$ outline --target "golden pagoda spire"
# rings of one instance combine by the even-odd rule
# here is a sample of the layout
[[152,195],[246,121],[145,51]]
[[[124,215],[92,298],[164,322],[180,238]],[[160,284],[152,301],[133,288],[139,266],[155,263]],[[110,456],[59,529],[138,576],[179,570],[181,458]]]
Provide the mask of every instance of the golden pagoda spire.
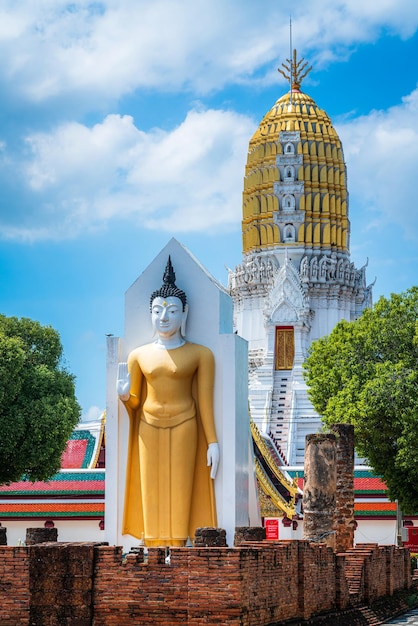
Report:
[[[297,52],[295,48],[293,51],[293,60],[289,59],[286,59],[287,64],[283,63],[281,64],[284,69],[278,68],[278,72],[282,74],[291,84],[291,91],[300,91],[301,82],[307,75],[312,69],[312,67],[308,67],[305,71],[305,69],[308,64],[303,57],[298,61],[297,58]],[[286,74],[284,70],[286,70]]]

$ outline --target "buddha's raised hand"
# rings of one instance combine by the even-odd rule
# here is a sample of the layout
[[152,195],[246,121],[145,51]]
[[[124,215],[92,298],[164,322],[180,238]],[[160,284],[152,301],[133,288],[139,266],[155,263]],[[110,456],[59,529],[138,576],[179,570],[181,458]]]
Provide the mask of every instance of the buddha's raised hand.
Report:
[[130,377],[126,361],[118,364],[118,375],[117,379],[116,388],[118,394],[121,400],[125,401],[129,399],[130,395]]

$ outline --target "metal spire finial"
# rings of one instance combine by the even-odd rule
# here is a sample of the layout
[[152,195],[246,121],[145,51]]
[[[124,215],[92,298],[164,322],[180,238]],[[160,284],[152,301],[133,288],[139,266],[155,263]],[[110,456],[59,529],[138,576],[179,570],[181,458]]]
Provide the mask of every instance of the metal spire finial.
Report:
[[308,67],[305,71],[305,69],[308,64],[303,57],[298,61],[297,58],[297,52],[295,48],[293,51],[293,59],[286,59],[287,64],[283,63],[281,64],[284,69],[278,68],[278,72],[282,74],[290,83],[291,87],[291,91],[299,91],[302,81],[312,69],[312,67]]
[[[291,17],[290,15],[289,22],[289,55],[291,59],[292,53],[292,46],[293,48],[292,39],[292,22]],[[290,84],[290,104],[292,107],[293,101],[293,90],[292,86],[293,80],[293,76],[292,65],[290,65],[290,76],[289,80]]]

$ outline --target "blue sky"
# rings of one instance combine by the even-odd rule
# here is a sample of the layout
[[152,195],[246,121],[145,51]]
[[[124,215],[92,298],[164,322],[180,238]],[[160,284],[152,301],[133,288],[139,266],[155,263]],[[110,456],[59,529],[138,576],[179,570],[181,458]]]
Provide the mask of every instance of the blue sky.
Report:
[[105,334],[123,335],[124,292],[173,235],[188,247],[216,278],[226,284],[225,266],[233,267],[241,261],[241,196],[248,143],[261,118],[288,87],[276,68],[289,56],[289,18],[292,14],[293,44],[313,68],[302,87],[329,114],[343,143],[350,191],[351,257],[358,268],[368,260],[368,283],[376,279],[374,298],[403,290],[418,282],[418,209],[417,204],[418,152],[418,2],[414,0],[203,0],[115,0],[66,2],[62,0],[4,0],[0,6],[0,282],[1,314],[28,317],[57,328],[63,341],[66,366],[75,374],[77,395],[85,415],[92,417],[105,406]]

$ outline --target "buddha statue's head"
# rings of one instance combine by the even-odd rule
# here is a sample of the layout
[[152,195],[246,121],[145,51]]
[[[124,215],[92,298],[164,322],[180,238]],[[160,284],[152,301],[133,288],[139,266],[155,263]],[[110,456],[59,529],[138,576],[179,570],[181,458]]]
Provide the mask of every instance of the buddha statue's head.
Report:
[[175,274],[172,265],[170,255],[163,276],[163,282],[162,286],[151,294],[150,301],[150,307],[154,331],[163,339],[185,338],[185,325],[188,311],[187,298],[185,292],[179,289],[175,284]]

